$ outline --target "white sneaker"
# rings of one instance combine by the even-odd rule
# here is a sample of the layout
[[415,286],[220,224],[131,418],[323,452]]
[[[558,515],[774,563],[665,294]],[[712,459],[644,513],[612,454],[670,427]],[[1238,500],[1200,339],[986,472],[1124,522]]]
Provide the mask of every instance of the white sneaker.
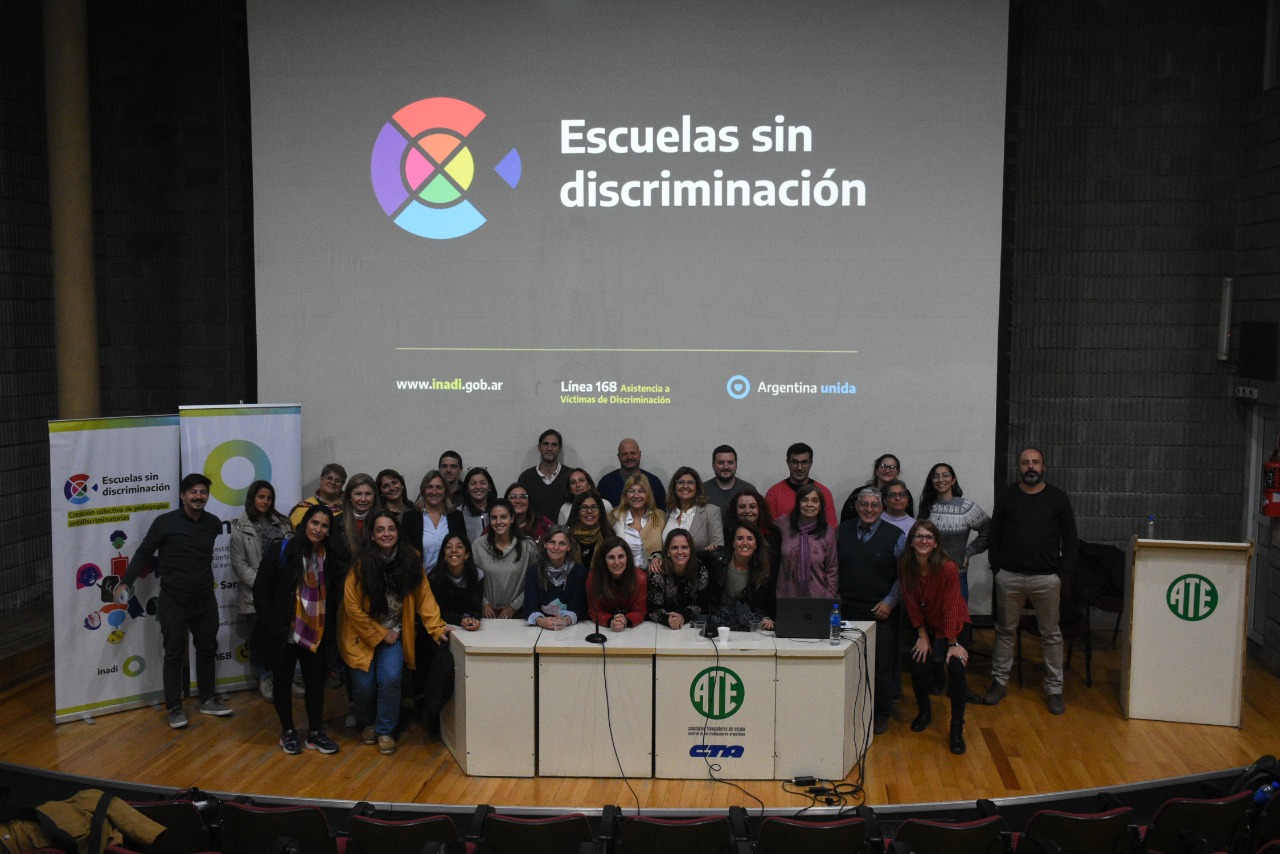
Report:
[[274,697],[273,682],[273,677],[269,674],[262,677],[259,681],[259,693],[264,701],[272,702]]

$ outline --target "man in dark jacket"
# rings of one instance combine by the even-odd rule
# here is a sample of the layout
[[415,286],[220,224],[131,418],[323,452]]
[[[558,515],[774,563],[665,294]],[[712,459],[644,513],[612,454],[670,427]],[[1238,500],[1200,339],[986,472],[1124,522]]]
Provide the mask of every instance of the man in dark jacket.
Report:
[[210,480],[198,472],[185,475],[180,484],[180,508],[158,516],[153,522],[130,562],[117,591],[121,601],[127,601],[148,560],[158,552],[157,573],[160,583],[157,615],[161,628],[164,652],[163,679],[165,702],[169,712],[169,725],[176,730],[187,726],[188,720],[182,708],[183,689],[182,674],[187,655],[188,632],[192,638],[196,655],[196,677],[202,715],[226,716],[233,713],[215,695],[215,668],[219,612],[212,569],[214,543],[223,528],[218,517],[204,511],[209,495]]

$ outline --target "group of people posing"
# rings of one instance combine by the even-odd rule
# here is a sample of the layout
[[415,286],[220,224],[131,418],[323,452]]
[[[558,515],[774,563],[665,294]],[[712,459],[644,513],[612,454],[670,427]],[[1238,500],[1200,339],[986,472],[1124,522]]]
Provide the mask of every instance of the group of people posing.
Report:
[[[677,630],[701,617],[743,631],[754,624],[768,630],[778,597],[840,599],[845,619],[877,621],[873,729],[886,732],[901,682],[904,638],[909,639],[912,684],[918,708],[911,730],[923,731],[931,725],[930,693],[948,693],[952,710],[949,746],[962,754],[965,703],[1002,698],[1012,657],[1012,627],[998,626],[993,683],[985,695],[974,695],[966,685],[970,621],[966,570],[972,557],[992,548],[993,568],[1002,542],[1008,542],[1014,574],[1052,575],[1074,553],[1074,523],[1060,533],[1052,572],[1022,558],[1028,547],[1047,562],[1050,549],[1033,534],[1001,538],[1001,511],[1015,504],[997,502],[996,523],[963,494],[955,470],[938,462],[927,473],[918,504],[901,477],[901,464],[891,453],[874,460],[872,476],[838,508],[828,488],[810,477],[814,451],[802,442],[787,448],[788,476],[763,493],[737,476],[737,452],[723,444],[712,451],[713,476],[705,481],[692,466],[679,466],[666,484],[641,467],[641,450],[633,438],[618,444],[619,467],[596,480],[585,470],[561,463],[562,435],[549,429],[538,438],[538,463],[499,494],[492,474],[482,466],[464,469],[460,454],[449,451],[419,480],[415,495],[394,469],[349,476],[339,463],[325,465],[316,491],[286,517],[269,482],[257,481],[247,490],[245,513],[232,526],[231,563],[241,582],[241,614],[252,624],[251,657],[264,697],[274,700],[285,753],[338,750],[323,730],[324,689],[346,683],[352,707],[347,721],[384,754],[395,751],[406,669],[428,730],[439,733],[439,716],[453,689],[452,658],[444,645],[451,630],[476,631],[488,619],[521,619],[530,625],[555,630],[587,619],[618,633],[648,620]],[[1051,712],[1061,707],[1061,634],[1055,687],[1051,631],[1044,632]],[[1011,487],[1033,498],[1048,488],[1038,450],[1022,470],[1040,474]],[[293,719],[292,693],[304,694],[309,729],[300,738]],[[1039,613],[1044,584],[1016,584],[1007,598],[1030,598]],[[1014,525],[1042,524],[1062,508],[1020,510]]]

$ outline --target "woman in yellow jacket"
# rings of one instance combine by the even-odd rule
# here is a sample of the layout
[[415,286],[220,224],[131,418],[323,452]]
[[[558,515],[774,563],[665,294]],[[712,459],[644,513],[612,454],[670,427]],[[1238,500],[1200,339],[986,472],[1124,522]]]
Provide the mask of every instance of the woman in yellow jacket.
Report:
[[381,754],[395,753],[396,745],[394,734],[399,716],[403,667],[415,668],[415,615],[437,643],[445,643],[450,627],[443,621],[436,601],[425,576],[419,554],[409,542],[401,542],[399,523],[393,514],[384,510],[373,512],[366,523],[370,535],[345,581],[344,618],[340,627],[339,641],[342,657],[350,668],[355,716],[362,729],[362,743],[377,744]]

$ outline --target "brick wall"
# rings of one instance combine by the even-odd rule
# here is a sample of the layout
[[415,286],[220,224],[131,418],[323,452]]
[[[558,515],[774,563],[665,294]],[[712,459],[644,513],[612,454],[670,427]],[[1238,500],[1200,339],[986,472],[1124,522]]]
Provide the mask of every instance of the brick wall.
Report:
[[1232,398],[1233,370],[1215,359],[1220,280],[1236,272],[1237,211],[1245,172],[1243,123],[1261,81],[1263,3],[1207,4],[1177,0],[1165,3],[1016,3],[1011,21],[1010,191],[1006,205],[1005,334],[1006,433],[997,449],[997,481],[1013,479],[1018,448],[1031,444],[1045,452],[1051,480],[1070,492],[1083,538],[1122,545],[1153,512],[1161,538],[1238,540],[1244,515],[1245,409]]
[[56,392],[49,215],[40,3],[30,0],[6,4],[0,35],[0,185],[0,612],[14,611],[48,595],[48,469],[47,420],[56,416]]

